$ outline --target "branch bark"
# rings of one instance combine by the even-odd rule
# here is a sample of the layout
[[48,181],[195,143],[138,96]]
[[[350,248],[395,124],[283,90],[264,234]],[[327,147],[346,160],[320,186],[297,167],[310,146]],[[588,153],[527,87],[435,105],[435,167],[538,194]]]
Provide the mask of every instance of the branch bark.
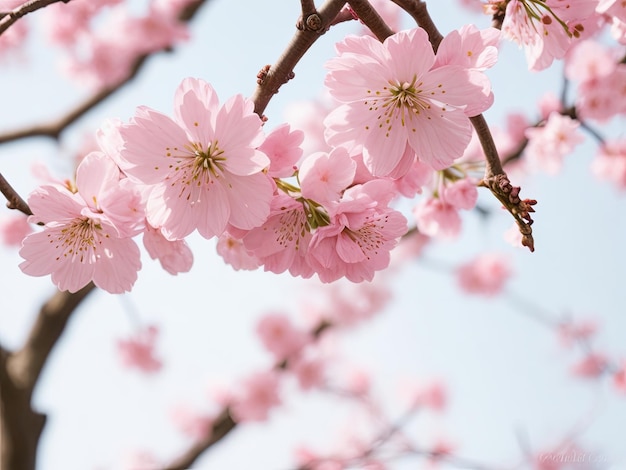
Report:
[[20,211],[27,215],[32,215],[30,208],[26,202],[22,198],[14,189],[4,177],[0,172],[0,192],[6,197],[7,201],[7,208]]
[[[147,59],[158,52],[172,52],[171,48],[137,57],[125,79],[118,83],[101,89],[69,111],[59,119],[50,122],[8,132],[0,135],[0,144],[27,138],[40,136],[58,139],[65,129],[66,129],[89,111],[94,108],[135,78],[146,63]],[[192,20],[201,6],[211,0],[195,0],[189,4],[179,15],[179,21],[188,22]]]
[[[274,65],[263,69],[258,76],[258,85],[252,97],[255,104],[255,113],[262,117],[265,110],[271,99],[287,81],[294,76],[293,69],[306,52],[313,44],[333,23],[345,4],[345,0],[328,0],[318,12],[308,16],[306,25],[301,25],[302,29],[298,30],[281,56]],[[316,14],[320,21],[311,22],[307,21]],[[308,23],[314,24],[314,30]]]
[[31,0],[8,12],[4,13],[0,13],[0,36],[12,25],[19,19],[28,14],[45,7],[51,4],[60,2],[67,3],[72,0]]
[[367,0],[350,0],[348,3],[361,21],[371,30],[378,39],[382,42],[394,33],[388,25],[384,21],[378,13]]
[[[499,155],[489,128],[483,114],[469,118],[478,136],[485,155],[486,164],[484,177],[480,185],[488,188],[492,193],[512,215],[522,235],[522,244],[529,248],[531,252],[534,251],[534,241],[531,226],[533,222],[531,215],[534,211],[533,207],[538,201],[531,199],[521,199],[519,195],[521,188],[512,185],[503,169]],[[391,0],[407,11],[414,19],[418,25],[426,31],[434,51],[436,53],[443,37],[434,23],[427,10],[425,1],[420,0]]]
[[53,348],[63,333],[71,316],[84,299],[94,290],[95,286],[91,283],[74,294],[58,291],[43,305],[23,347],[12,353],[0,347],[0,468],[15,470],[34,470],[36,466],[37,447],[46,419],[45,415],[33,410],[31,402],[33,392],[48,357]]

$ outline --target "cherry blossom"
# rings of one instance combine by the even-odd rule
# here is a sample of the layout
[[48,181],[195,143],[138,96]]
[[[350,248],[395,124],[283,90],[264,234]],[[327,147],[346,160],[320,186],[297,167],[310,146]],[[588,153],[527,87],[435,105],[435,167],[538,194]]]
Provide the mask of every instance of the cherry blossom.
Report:
[[465,292],[469,294],[477,294],[487,296],[493,296],[498,294],[503,291],[504,286],[512,274],[510,263],[505,257],[497,253],[487,253],[478,256],[469,262],[460,266],[457,271],[457,278],[460,288]]
[[596,378],[603,374],[607,369],[608,362],[607,357],[603,354],[594,352],[590,352],[585,357],[575,364],[573,366],[571,370],[574,375],[583,378]]
[[324,206],[329,206],[339,201],[342,193],[353,181],[356,169],[356,162],[352,160],[344,148],[335,148],[331,153],[320,152],[309,155],[302,163],[299,170],[299,177],[302,196]]
[[261,265],[261,261],[254,255],[254,253],[246,248],[242,240],[235,237],[226,231],[220,235],[216,247],[217,253],[223,258],[226,263],[230,265],[236,270],[255,270]]
[[151,374],[160,371],[163,365],[161,360],[155,357],[155,344],[159,331],[158,327],[154,325],[150,325],[140,330],[130,338],[117,340],[117,349],[123,365],[129,368],[135,368],[145,373]]
[[595,2],[584,0],[575,0],[568,2],[557,0],[538,1],[534,0],[511,0],[507,5],[502,30],[504,36],[516,42],[524,49],[529,69],[535,71],[539,71],[545,69],[551,65],[555,59],[562,59],[572,45],[574,40],[581,37],[586,25],[591,26],[591,21],[595,14]]
[[306,331],[296,328],[291,321],[286,315],[276,313],[263,316],[257,325],[257,332],[265,348],[272,353],[277,360],[282,360],[287,359],[301,351],[306,344],[310,342],[310,335]]
[[442,197],[447,203],[458,209],[468,210],[473,209],[476,205],[478,197],[478,191],[475,183],[466,178],[464,178],[453,182],[445,186]]
[[302,390],[309,390],[323,385],[325,380],[325,370],[326,366],[325,361],[320,358],[316,358],[301,356],[299,356],[289,361],[288,365],[289,371],[295,375],[299,385]]
[[277,372],[273,371],[265,372],[255,373],[244,380],[238,393],[236,393],[231,404],[231,411],[234,418],[237,422],[262,421],[267,420],[270,410],[276,406],[281,404],[281,400],[279,392],[280,382],[280,378]]
[[143,242],[147,252],[152,259],[158,259],[162,267],[169,273],[173,275],[180,273],[188,272],[191,268],[193,263],[193,255],[185,240],[169,240],[165,238],[160,230],[147,223],[143,235]]
[[76,185],[78,192],[74,193],[62,186],[45,185],[34,191],[27,200],[34,214],[28,219],[32,222],[43,222],[44,230],[25,237],[20,255],[26,260],[19,265],[24,273],[34,276],[52,275],[52,281],[59,289],[75,292],[92,281],[99,287],[111,293],[129,292],[137,278],[137,273],[141,266],[139,249],[131,238],[143,228],[143,211],[140,194],[124,181],[120,181],[120,170],[110,158],[99,152],[94,152],[86,157],[77,170]]
[[609,141],[600,146],[594,159],[591,165],[591,171],[598,179],[611,182],[620,190],[626,190],[626,138],[621,140]]
[[560,170],[564,156],[571,153],[577,145],[583,141],[584,137],[578,130],[580,123],[568,116],[564,116],[557,112],[552,112],[544,126],[527,129],[526,134],[529,140],[525,153],[531,165],[542,169],[551,174],[555,174]]
[[200,412],[192,409],[188,404],[184,403],[176,406],[171,410],[171,418],[174,423],[180,430],[185,435],[197,441],[207,438],[211,433],[214,420],[214,417],[206,413]]
[[270,165],[268,170],[268,174],[273,177],[283,178],[292,176],[303,153],[301,146],[304,138],[304,132],[297,130],[292,131],[289,124],[286,123],[279,126],[269,133],[259,148],[259,150],[266,154],[270,160]]
[[398,238],[407,231],[407,222],[403,214],[386,206],[393,195],[390,182],[379,180],[354,186],[345,191],[341,200],[333,209],[328,225],[317,228],[311,240],[306,258],[308,263],[315,271],[322,282],[331,282],[344,276],[354,282],[371,281],[376,271],[386,268],[390,261],[389,251],[398,243]]
[[362,145],[365,164],[373,175],[399,177],[406,173],[416,157],[437,170],[445,168],[462,155],[471,137],[472,128],[465,110],[471,110],[470,115],[477,114],[487,109],[491,103],[490,93],[485,94],[485,80],[476,80],[480,73],[459,65],[443,65],[435,68],[435,56],[425,31],[419,28],[397,33],[381,43],[370,37],[349,37],[337,45],[338,56],[327,63],[329,71],[325,82],[332,96],[343,104],[331,112],[325,120],[327,141],[332,145],[345,146],[350,150]]
[[196,229],[206,238],[221,235],[229,224],[241,229],[249,229],[261,225],[269,214],[273,186],[269,178],[261,171],[269,165],[269,157],[256,149],[263,141],[260,118],[253,112],[253,104],[238,94],[220,106],[215,91],[208,83],[198,79],[188,78],[183,81],[176,91],[174,119],[147,107],[139,107],[131,123],[119,129],[125,144],[120,156],[131,166],[126,169],[128,176],[139,183],[152,186],[146,209],[149,224],[160,228],[167,239],[184,238]]
[[462,222],[457,208],[440,198],[428,197],[420,200],[413,210],[413,214],[419,231],[428,236],[449,239],[457,237],[460,232]]
[[[313,276],[313,270],[306,261],[305,258],[312,235],[310,231],[309,218],[302,203],[285,194],[280,194],[272,200],[270,214],[266,222],[260,227],[250,230],[242,239],[244,246],[264,265],[264,270],[279,273],[289,270],[292,275],[307,278]],[[311,206],[309,211],[316,211],[315,206]]]
[[32,227],[28,222],[27,217],[21,214],[17,214],[6,217],[0,218],[0,239],[5,245],[19,247],[25,237],[33,231]]

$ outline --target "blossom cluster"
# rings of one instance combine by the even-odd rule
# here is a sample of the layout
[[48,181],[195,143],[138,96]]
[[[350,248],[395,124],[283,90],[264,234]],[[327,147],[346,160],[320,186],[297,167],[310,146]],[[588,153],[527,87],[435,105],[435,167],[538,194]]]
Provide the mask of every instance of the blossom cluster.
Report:
[[[202,79],[186,78],[176,90],[172,117],[148,107],[139,107],[129,122],[110,120],[97,132],[99,149],[88,154],[78,166],[75,183],[43,185],[28,198],[34,213],[31,219],[45,228],[26,237],[21,250],[23,272],[37,276],[51,274],[53,282],[62,290],[76,291],[91,281],[108,292],[118,293],[131,290],[141,266],[140,252],[133,238],[141,233],[149,256],[159,259],[164,268],[173,275],[190,269],[193,258],[184,238],[197,231],[205,239],[218,238],[218,252],[237,269],[263,268],[276,273],[288,271],[295,276],[309,277],[315,274],[325,283],[344,278],[354,282],[370,281],[376,272],[389,266],[390,252],[409,228],[407,218],[392,205],[399,196],[414,196],[436,174],[461,158],[472,136],[469,118],[486,110],[494,100],[484,70],[496,63],[498,31],[491,29],[481,31],[471,25],[448,35],[435,55],[425,32],[421,28],[396,33],[382,43],[369,36],[349,37],[337,45],[338,56],[328,62],[326,85],[339,104],[324,119],[326,147],[303,155],[303,132],[283,123],[267,135],[251,101],[238,94],[221,104],[213,87]],[[456,208],[470,209],[476,202],[476,183],[458,176],[443,178],[442,197]]]

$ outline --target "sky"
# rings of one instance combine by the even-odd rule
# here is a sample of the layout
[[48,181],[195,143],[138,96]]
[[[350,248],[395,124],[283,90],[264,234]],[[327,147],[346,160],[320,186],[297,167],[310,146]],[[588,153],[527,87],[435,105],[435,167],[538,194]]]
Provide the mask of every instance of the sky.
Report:
[[[600,325],[598,347],[612,357],[625,357],[626,295],[622,285],[625,274],[626,199],[617,189],[594,179],[588,170],[596,145],[589,136],[555,176],[539,174],[521,177],[522,195],[538,199],[534,229],[536,253],[509,246],[502,237],[512,221],[483,190],[479,202],[494,214],[485,220],[476,212],[463,215],[464,232],[457,240],[435,243],[424,255],[385,277],[395,293],[386,311],[326,345],[345,365],[336,372],[345,375],[351,367],[370,371],[377,392],[393,417],[402,414],[401,390],[403,381],[440,379],[448,389],[449,404],[444,414],[419,416],[408,426],[426,445],[439,436],[454,442],[457,454],[492,468],[512,467],[524,457],[524,444],[536,451],[554,444],[573,429],[581,429],[580,441],[603,457],[602,469],[626,470],[623,434],[626,417],[626,397],[614,390],[608,380],[590,381],[573,378],[568,370],[580,355],[560,347],[555,332],[533,319],[534,312],[596,319]],[[315,283],[269,273],[233,271],[215,254],[215,243],[192,234],[189,241],[196,258],[192,272],[172,277],[146,256],[134,291],[121,297],[96,291],[82,304],[50,358],[35,395],[35,406],[50,415],[40,446],[38,469],[117,469],[127,452],[145,449],[166,462],[189,443],[172,425],[169,411],[180,402],[210,408],[213,394],[254,370],[270,367],[271,360],[254,333],[256,322],[265,312],[284,312],[303,324],[308,318],[307,304],[322,297]],[[175,53],[152,57],[137,79],[68,130],[57,147],[53,141],[38,138],[0,146],[0,171],[24,197],[38,184],[31,172],[31,164],[44,161],[54,174],[68,176],[69,160],[82,138],[109,117],[130,118],[139,104],[170,113],[175,88],[185,76],[201,77],[213,84],[222,100],[236,93],[252,95],[258,70],[278,57],[292,35],[299,2],[231,2],[215,0],[206,6],[191,26],[193,38]],[[269,423],[244,425],[199,460],[197,468],[258,468],[282,470],[294,467],[294,447],[303,443],[321,451],[341,446],[354,411],[350,404],[319,392],[289,395],[284,406],[272,413]],[[0,89],[7,90],[0,108],[0,132],[49,119],[89,94],[58,74],[58,52],[49,53],[38,25],[23,59],[1,63]],[[515,45],[504,43],[499,62],[490,73],[496,101],[485,117],[497,128],[512,109],[536,116],[536,100],[549,88],[558,93],[562,82],[560,64],[544,74],[528,73],[522,52]],[[54,290],[49,278],[31,278],[21,274],[16,251],[2,247],[0,251],[0,342],[11,349],[20,346],[39,306]],[[334,44],[357,26],[344,23],[332,29],[317,42],[295,70],[296,77],[281,90],[266,111],[269,128],[282,123],[288,104],[322,96],[325,61],[334,55]],[[504,251],[511,259],[515,274],[504,295],[489,300],[463,295],[456,285],[452,268],[484,251]],[[121,368],[115,342],[130,335],[139,324],[157,324],[161,329],[157,347],[166,367],[152,378]],[[434,21],[444,33],[471,21],[486,28],[489,18],[467,13],[449,14],[456,1],[428,2]],[[392,469],[422,468],[410,458],[392,463]],[[624,131],[623,120],[597,126],[601,131]]]

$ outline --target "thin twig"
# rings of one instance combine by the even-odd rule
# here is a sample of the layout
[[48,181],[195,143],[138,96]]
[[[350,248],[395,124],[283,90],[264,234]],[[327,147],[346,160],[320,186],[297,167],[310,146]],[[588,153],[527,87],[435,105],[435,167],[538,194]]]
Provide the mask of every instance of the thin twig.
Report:
[[22,198],[14,189],[0,172],[0,192],[6,197],[7,201],[6,206],[10,209],[12,209],[20,211],[27,215],[33,215],[32,211],[26,202]]
[[382,42],[394,33],[388,25],[384,21],[378,13],[367,0],[350,0],[348,3],[361,21],[371,30],[378,39]]
[[[534,251],[534,241],[531,226],[533,222],[531,214],[537,201],[532,199],[523,199],[519,198],[520,188],[512,185],[502,167],[499,155],[489,128],[483,116],[479,115],[470,118],[485,154],[486,165],[484,177],[479,186],[487,187],[511,214],[514,218],[522,236],[522,244],[529,248],[531,252]],[[427,10],[425,2],[420,0],[392,0],[398,5],[407,11],[415,20],[417,24],[427,32],[434,52],[436,53],[443,37],[432,20]]]
[[[137,57],[132,65],[128,75],[125,79],[113,85],[104,88],[96,92],[90,97],[69,111],[59,119],[46,123],[8,132],[0,135],[0,144],[21,139],[40,136],[58,139],[64,130],[84,115],[89,111],[94,108],[135,78],[145,64],[147,59],[158,52],[172,52],[171,48],[157,51]],[[202,5],[211,0],[195,0],[187,5],[179,15],[178,19],[183,22],[189,22],[196,14]]]
[[66,3],[72,0],[31,0],[8,12],[0,14],[0,36],[12,25],[18,20],[28,14],[52,4],[61,2]]
[[306,52],[313,44],[333,23],[346,1],[338,0],[328,0],[316,14],[319,19],[319,24],[315,30],[309,27],[298,30],[281,56],[273,66],[264,68],[259,75],[258,85],[252,97],[255,104],[255,111],[261,118],[272,97],[277,93],[281,86],[294,76],[293,69]]

